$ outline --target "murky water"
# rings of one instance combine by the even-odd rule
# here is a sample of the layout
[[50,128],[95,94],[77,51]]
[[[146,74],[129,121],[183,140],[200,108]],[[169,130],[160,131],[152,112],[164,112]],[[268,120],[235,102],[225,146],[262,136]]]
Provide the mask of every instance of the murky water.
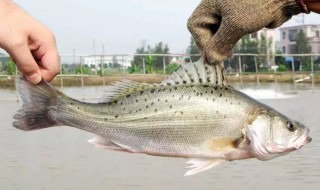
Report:
[[[228,162],[206,172],[190,177],[183,177],[185,164],[185,159],[156,157],[144,155],[123,153],[104,150],[96,148],[86,141],[95,135],[69,127],[53,128],[31,132],[24,132],[11,127],[12,117],[20,105],[15,101],[0,101],[0,190],[25,190],[29,189],[36,190],[48,190],[65,189],[72,190],[139,189],[148,190],[181,189],[185,190],[204,189],[216,190],[221,189],[287,189],[294,190],[309,189],[320,189],[320,116],[320,91],[299,90],[294,92],[292,85],[280,85],[276,86],[269,84],[261,86],[259,90],[253,90],[247,86],[243,90],[247,93],[257,98],[263,98],[260,100],[295,119],[300,121],[310,128],[313,141],[305,147],[286,156],[265,162],[254,159],[232,162]],[[62,90],[69,95],[79,98],[86,97],[99,97],[103,91],[101,87],[88,87],[83,89],[77,88],[66,88]],[[0,90],[0,98],[15,98],[16,94],[14,90]],[[297,89],[305,89],[302,85]],[[287,93],[279,92],[283,90]]]

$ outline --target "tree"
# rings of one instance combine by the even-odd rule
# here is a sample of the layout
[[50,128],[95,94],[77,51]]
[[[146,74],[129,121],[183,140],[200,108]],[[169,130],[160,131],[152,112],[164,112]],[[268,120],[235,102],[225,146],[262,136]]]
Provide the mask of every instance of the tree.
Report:
[[[191,37],[190,42],[190,44],[188,48],[187,49],[187,53],[190,54],[200,54],[200,52],[195,42],[193,37]],[[200,57],[201,56],[190,56],[191,61],[194,62],[198,61]]]
[[147,56],[145,61],[146,65],[145,66],[146,72],[147,74],[151,74],[153,73],[154,63],[155,60],[153,56],[149,55],[150,56]]
[[[168,45],[167,44],[163,44],[163,42],[158,42],[160,43],[156,43],[154,47],[152,47],[149,45],[148,44],[146,49],[145,46],[145,45],[136,49],[136,54],[169,54],[170,50]],[[167,56],[153,56],[152,61],[153,59],[153,67],[160,69],[164,68],[163,67],[163,61],[164,59],[166,64],[170,63],[171,58]],[[145,62],[148,58],[149,60],[149,56],[141,56],[137,55],[136,57],[135,55],[131,64],[132,66],[135,65],[140,68],[142,67],[143,59],[145,59]]]
[[7,74],[10,75],[15,75],[16,73],[16,66],[12,59],[10,58],[7,64],[6,69],[5,69]]
[[[311,53],[311,46],[310,46],[306,35],[304,31],[305,30],[300,29],[297,35],[295,48],[295,52],[293,53],[302,54],[307,54]],[[300,64],[301,63],[303,67],[303,70],[311,70],[311,61],[310,57],[295,57],[296,60],[301,60]]]

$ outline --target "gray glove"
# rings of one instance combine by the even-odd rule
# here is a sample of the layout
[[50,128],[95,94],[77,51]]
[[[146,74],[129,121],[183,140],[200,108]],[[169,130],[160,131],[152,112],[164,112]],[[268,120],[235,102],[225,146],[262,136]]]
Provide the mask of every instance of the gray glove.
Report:
[[196,9],[188,21],[188,28],[192,34],[199,49],[206,62],[210,64],[218,64],[222,62],[232,55],[232,50],[235,45],[244,35],[255,32],[265,27],[270,28],[274,28],[278,27],[291,18],[292,16],[303,12],[308,13],[308,11],[302,0],[202,0],[200,4]]

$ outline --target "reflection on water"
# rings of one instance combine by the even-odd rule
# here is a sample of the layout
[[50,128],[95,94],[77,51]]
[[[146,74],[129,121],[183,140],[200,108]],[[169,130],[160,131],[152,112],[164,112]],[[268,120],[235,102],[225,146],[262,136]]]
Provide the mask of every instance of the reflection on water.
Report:
[[[280,85],[276,86],[269,84],[261,84],[258,90],[253,84],[248,86],[244,86],[243,91],[255,97],[260,98],[262,102],[303,123],[311,129],[312,142],[301,149],[286,156],[265,162],[254,159],[224,163],[220,166],[195,176],[183,177],[185,164],[185,159],[156,157],[108,151],[95,148],[86,141],[95,135],[75,129],[66,127],[54,128],[31,132],[24,132],[11,127],[12,117],[19,107],[19,103],[12,101],[0,101],[0,189],[14,189],[22,190],[31,189],[35,190],[46,189],[50,190],[59,189],[77,190],[98,189],[187,189],[273,189],[318,189],[320,184],[320,165],[319,161],[320,153],[320,130],[318,126],[320,107],[320,90],[308,91],[294,90],[291,85]],[[87,87],[85,88],[66,88],[61,90],[75,98],[90,97],[100,97],[103,92],[103,87]],[[15,91],[5,90],[0,90],[0,98],[16,97]]]

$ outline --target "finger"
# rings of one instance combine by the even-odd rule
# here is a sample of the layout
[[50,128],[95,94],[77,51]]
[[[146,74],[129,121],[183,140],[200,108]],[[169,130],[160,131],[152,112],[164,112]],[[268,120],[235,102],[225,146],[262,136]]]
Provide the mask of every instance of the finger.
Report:
[[42,57],[40,65],[40,70],[42,74],[44,80],[48,81],[50,82],[60,71],[59,57],[56,51],[52,50],[50,51],[49,51]]
[[236,44],[243,36],[247,34],[246,32],[235,27],[230,26],[223,21],[215,35],[214,35],[208,43],[205,52],[206,59],[207,59],[209,63],[213,65],[220,64],[228,58],[231,57],[233,49]]
[[214,10],[209,8],[205,5],[202,2],[195,10],[191,16],[188,20],[188,28],[192,35],[197,45],[201,52],[202,53],[204,53],[205,48],[210,40],[216,32],[218,30],[221,20],[217,15]]
[[39,69],[38,65],[34,59],[30,51],[29,47],[25,44],[17,46],[16,45],[14,49],[12,47],[13,51],[9,52],[11,56],[15,62],[17,66],[20,71],[27,79],[29,81],[33,84],[38,84],[41,80],[42,79],[40,70]]
[[29,45],[30,48],[33,49],[32,53],[34,57],[38,60],[39,60],[39,65],[43,80],[50,81],[59,73],[60,69],[59,58],[56,45],[54,36],[53,35],[50,31],[46,31],[41,40],[45,39],[44,40],[44,41],[40,43],[39,40],[34,40],[38,37],[33,35],[29,36],[35,41],[34,43]]

